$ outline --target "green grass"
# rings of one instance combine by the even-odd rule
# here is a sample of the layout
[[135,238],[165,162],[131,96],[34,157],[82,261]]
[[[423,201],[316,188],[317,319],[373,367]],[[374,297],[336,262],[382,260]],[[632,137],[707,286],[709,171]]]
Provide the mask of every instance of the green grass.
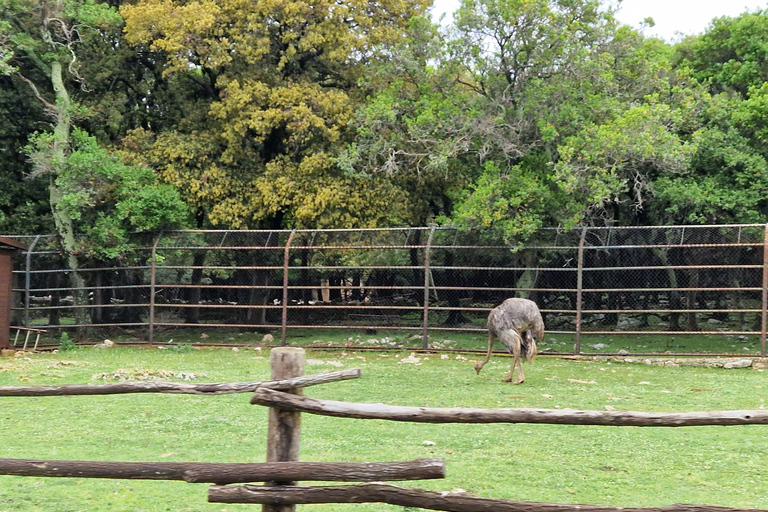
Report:
[[[634,354],[690,353],[713,354],[742,354],[746,356],[755,356],[761,353],[760,336],[731,334],[724,330],[721,334],[624,334],[620,332],[609,334],[591,334],[588,330],[581,333],[580,354],[603,354],[624,351]],[[288,327],[288,335],[291,344],[306,346],[365,347],[388,349],[403,347],[418,349],[422,347],[423,342],[420,329],[379,329],[373,333],[368,333],[361,329],[305,328]],[[155,331],[154,343],[207,343],[253,345],[280,344],[281,330],[277,326],[269,333],[273,340],[267,343],[263,341],[265,333],[217,327],[208,328],[197,323],[187,328],[160,328]],[[455,332],[431,329],[429,333],[429,347],[434,349],[485,350],[487,341],[484,318],[473,319],[473,326],[483,332]],[[574,353],[576,340],[575,334],[547,333],[538,346],[541,353]],[[117,342],[143,343],[149,339],[147,329],[126,330],[121,333],[104,331],[94,327],[91,341],[101,342],[105,337]],[[52,329],[40,342],[45,345],[59,345],[61,330]],[[732,323],[727,326],[734,329],[740,328]],[[708,325],[702,325],[706,328],[715,328]]]
[[[630,353],[701,353],[706,354],[719,353],[751,355],[760,355],[760,340],[758,335],[709,334],[677,335],[642,335],[620,334],[602,335],[583,333],[581,337],[581,354],[617,353],[624,350]],[[288,329],[289,343],[302,346],[363,347],[387,349],[402,347],[417,349],[422,347],[422,339],[419,331],[391,330],[380,330],[376,333],[319,328],[315,329]],[[201,331],[201,325],[188,329],[181,328],[158,332],[155,336],[154,343],[163,344],[170,341],[174,344],[215,343],[247,345],[267,345],[263,341],[265,333],[248,331],[246,332],[216,328]],[[429,347],[435,349],[486,350],[487,336],[484,332],[473,333],[436,331],[432,330],[429,339]],[[540,353],[574,353],[575,334],[549,334],[538,344]],[[116,342],[146,342],[146,335],[138,331],[127,334],[105,336]],[[271,332],[273,339],[271,345],[280,344],[280,329]],[[59,339],[46,339],[45,343],[58,345]]]
[[[768,456],[768,426],[662,428],[531,425],[432,425],[333,418],[303,415],[301,459],[308,461],[382,461],[444,456],[449,476],[447,480],[402,483],[440,491],[461,488],[481,496],[521,500],[624,506],[658,506],[681,502],[739,507],[768,508],[768,477],[763,469]],[[344,401],[439,407],[515,407],[675,411],[765,408],[765,373],[749,369],[731,370],[689,367],[663,367],[542,357],[526,368],[526,383],[518,387],[500,382],[511,360],[495,356],[478,377],[472,367],[474,357],[457,354],[418,355],[420,364],[403,363],[409,352],[349,352],[339,351],[308,351],[307,373],[359,367],[363,378],[306,389],[307,396]],[[6,398],[0,422],[0,456],[12,458],[147,461],[259,462],[265,459],[266,409],[248,404],[249,394],[217,396],[139,394],[89,397]],[[173,350],[115,348],[107,350],[82,348],[72,351],[0,360],[0,385],[104,382],[91,376],[123,369],[164,370],[201,373],[200,382],[225,382],[266,379],[269,375],[267,350]],[[0,477],[0,511],[220,511],[257,510],[257,505],[207,504],[207,485],[178,482],[7,477]],[[300,511],[395,511],[403,508],[373,504],[299,506]]]

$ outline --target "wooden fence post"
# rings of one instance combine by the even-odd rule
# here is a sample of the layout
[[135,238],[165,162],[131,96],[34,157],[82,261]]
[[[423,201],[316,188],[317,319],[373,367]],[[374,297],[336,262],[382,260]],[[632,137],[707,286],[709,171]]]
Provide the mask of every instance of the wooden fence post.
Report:
[[[268,431],[267,462],[298,461],[300,442],[300,412],[295,412],[278,410],[274,408],[269,409]],[[305,367],[305,353],[304,349],[293,347],[278,347],[271,350],[270,356],[271,374],[271,380],[280,380],[303,376]],[[295,512],[295,505],[262,505],[262,512]],[[266,482],[266,486],[281,485],[295,485],[295,482]],[[288,390],[291,394],[302,395],[303,391],[299,388]]]

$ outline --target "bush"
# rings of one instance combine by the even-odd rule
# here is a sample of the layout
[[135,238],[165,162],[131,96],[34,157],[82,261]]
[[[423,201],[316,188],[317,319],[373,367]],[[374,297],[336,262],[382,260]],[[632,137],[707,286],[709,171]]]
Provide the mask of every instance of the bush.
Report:
[[63,332],[60,337],[59,350],[62,351],[66,351],[73,350],[77,348],[74,342],[66,332]]

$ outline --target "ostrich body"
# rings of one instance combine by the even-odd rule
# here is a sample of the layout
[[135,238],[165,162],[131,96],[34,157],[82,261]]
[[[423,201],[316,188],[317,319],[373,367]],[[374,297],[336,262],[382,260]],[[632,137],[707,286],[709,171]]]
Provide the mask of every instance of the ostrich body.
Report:
[[522,355],[526,361],[532,361],[537,355],[536,340],[542,341],[544,332],[544,323],[537,305],[531,300],[520,298],[509,298],[490,312],[487,323],[489,333],[488,346],[488,351],[485,359],[476,363],[475,368],[479,374],[485,364],[490,360],[492,353],[494,338],[498,338],[507,350],[514,358],[508,376],[502,381],[507,382],[512,382],[515,367],[518,366],[518,377],[514,384],[524,383],[524,376],[521,359]]

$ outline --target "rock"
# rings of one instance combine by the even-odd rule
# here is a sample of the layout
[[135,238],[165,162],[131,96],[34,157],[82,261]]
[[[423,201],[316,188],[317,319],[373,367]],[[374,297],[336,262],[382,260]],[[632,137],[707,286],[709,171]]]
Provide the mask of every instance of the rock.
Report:
[[627,350],[623,349],[621,349],[618,353],[619,355],[624,356],[628,355],[630,353]]
[[616,330],[629,330],[638,327],[640,324],[640,320],[636,318],[630,317],[620,317],[618,321],[617,320]]
[[102,343],[94,345],[94,348],[111,348],[115,346],[115,343],[108,339],[105,339]]
[[201,333],[201,334],[200,338],[203,339],[209,339],[209,335],[208,335],[205,333]]
[[728,369],[739,368],[747,368],[752,366],[752,359],[743,359],[741,360],[737,360],[731,361],[724,363],[723,367]]
[[262,339],[262,343],[266,343],[266,344],[274,342],[274,338],[273,335],[269,334],[265,334]]

